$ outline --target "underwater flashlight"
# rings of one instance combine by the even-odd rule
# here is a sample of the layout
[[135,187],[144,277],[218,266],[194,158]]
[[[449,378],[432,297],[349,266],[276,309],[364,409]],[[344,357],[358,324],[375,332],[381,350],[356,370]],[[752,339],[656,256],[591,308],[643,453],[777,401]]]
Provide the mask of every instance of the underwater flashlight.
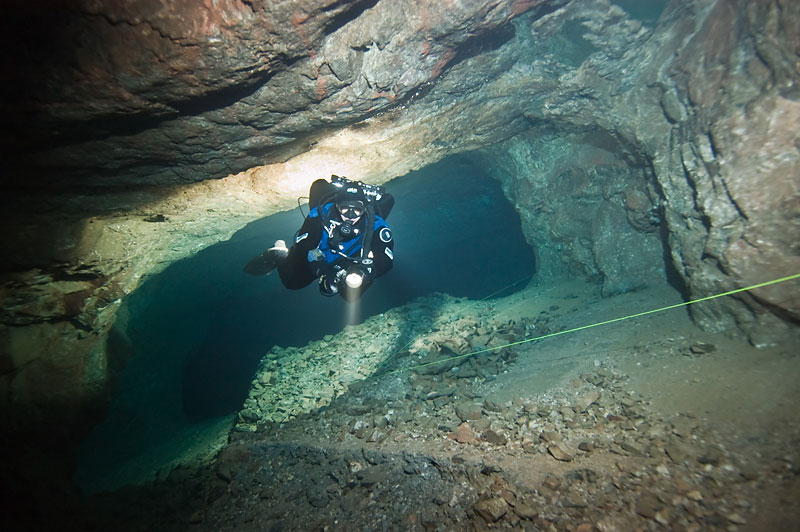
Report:
[[358,288],[362,285],[363,281],[363,273],[358,270],[352,270],[345,276],[345,281],[348,287],[353,289]]

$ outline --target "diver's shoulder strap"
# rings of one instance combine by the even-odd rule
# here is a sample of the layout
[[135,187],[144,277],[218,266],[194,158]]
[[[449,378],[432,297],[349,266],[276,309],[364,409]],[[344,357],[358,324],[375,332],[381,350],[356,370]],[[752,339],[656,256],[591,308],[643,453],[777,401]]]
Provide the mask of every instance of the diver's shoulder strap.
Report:
[[366,212],[367,218],[365,221],[365,229],[362,238],[363,238],[361,252],[361,259],[369,258],[368,257],[371,250],[372,236],[374,231],[375,217],[375,209],[371,201],[366,201]]

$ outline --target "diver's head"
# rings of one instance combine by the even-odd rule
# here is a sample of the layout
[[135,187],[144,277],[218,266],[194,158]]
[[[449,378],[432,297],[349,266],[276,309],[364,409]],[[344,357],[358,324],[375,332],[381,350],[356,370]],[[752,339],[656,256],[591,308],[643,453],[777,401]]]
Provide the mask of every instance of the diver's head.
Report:
[[353,224],[357,223],[365,213],[366,209],[366,198],[360,187],[354,186],[347,186],[338,192],[336,199],[336,208],[343,222],[349,222]]
[[342,221],[348,221],[355,224],[363,215],[365,211],[365,206],[363,202],[356,200],[349,200],[337,203],[336,206]]

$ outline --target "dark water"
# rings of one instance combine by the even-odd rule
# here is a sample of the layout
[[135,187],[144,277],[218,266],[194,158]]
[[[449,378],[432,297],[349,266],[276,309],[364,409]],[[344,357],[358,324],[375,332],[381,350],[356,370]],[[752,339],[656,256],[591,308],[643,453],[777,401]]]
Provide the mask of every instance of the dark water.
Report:
[[[127,301],[130,312],[127,333],[134,349],[105,422],[99,425],[84,446],[85,454],[79,478],[89,479],[113,462],[140,452],[177,428],[238,411],[246,397],[253,374],[262,356],[274,345],[297,346],[342,330],[347,320],[349,304],[340,299],[320,296],[316,283],[300,291],[285,290],[276,274],[255,278],[242,273],[243,264],[281,238],[290,242],[303,220],[298,209],[253,222],[229,239],[172,265],[143,284]],[[534,272],[534,254],[522,235],[519,218],[504,196],[498,183],[484,176],[464,159],[455,157],[392,181],[386,187],[397,199],[388,221],[395,238],[395,267],[376,281],[361,300],[357,322],[426,294],[438,291],[471,298],[483,298],[516,282],[520,283],[497,294],[501,296],[525,285]]]
[[625,10],[629,16],[640,21],[645,24],[649,25],[653,25],[661,15],[669,3],[669,0],[615,0],[613,3]]

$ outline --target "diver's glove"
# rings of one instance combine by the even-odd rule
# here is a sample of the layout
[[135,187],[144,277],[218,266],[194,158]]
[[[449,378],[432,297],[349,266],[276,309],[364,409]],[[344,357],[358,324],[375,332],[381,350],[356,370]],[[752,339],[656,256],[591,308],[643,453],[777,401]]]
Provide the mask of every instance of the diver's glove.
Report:
[[307,259],[309,263],[320,262],[325,261],[325,256],[323,252],[318,248],[314,248],[307,253]]

